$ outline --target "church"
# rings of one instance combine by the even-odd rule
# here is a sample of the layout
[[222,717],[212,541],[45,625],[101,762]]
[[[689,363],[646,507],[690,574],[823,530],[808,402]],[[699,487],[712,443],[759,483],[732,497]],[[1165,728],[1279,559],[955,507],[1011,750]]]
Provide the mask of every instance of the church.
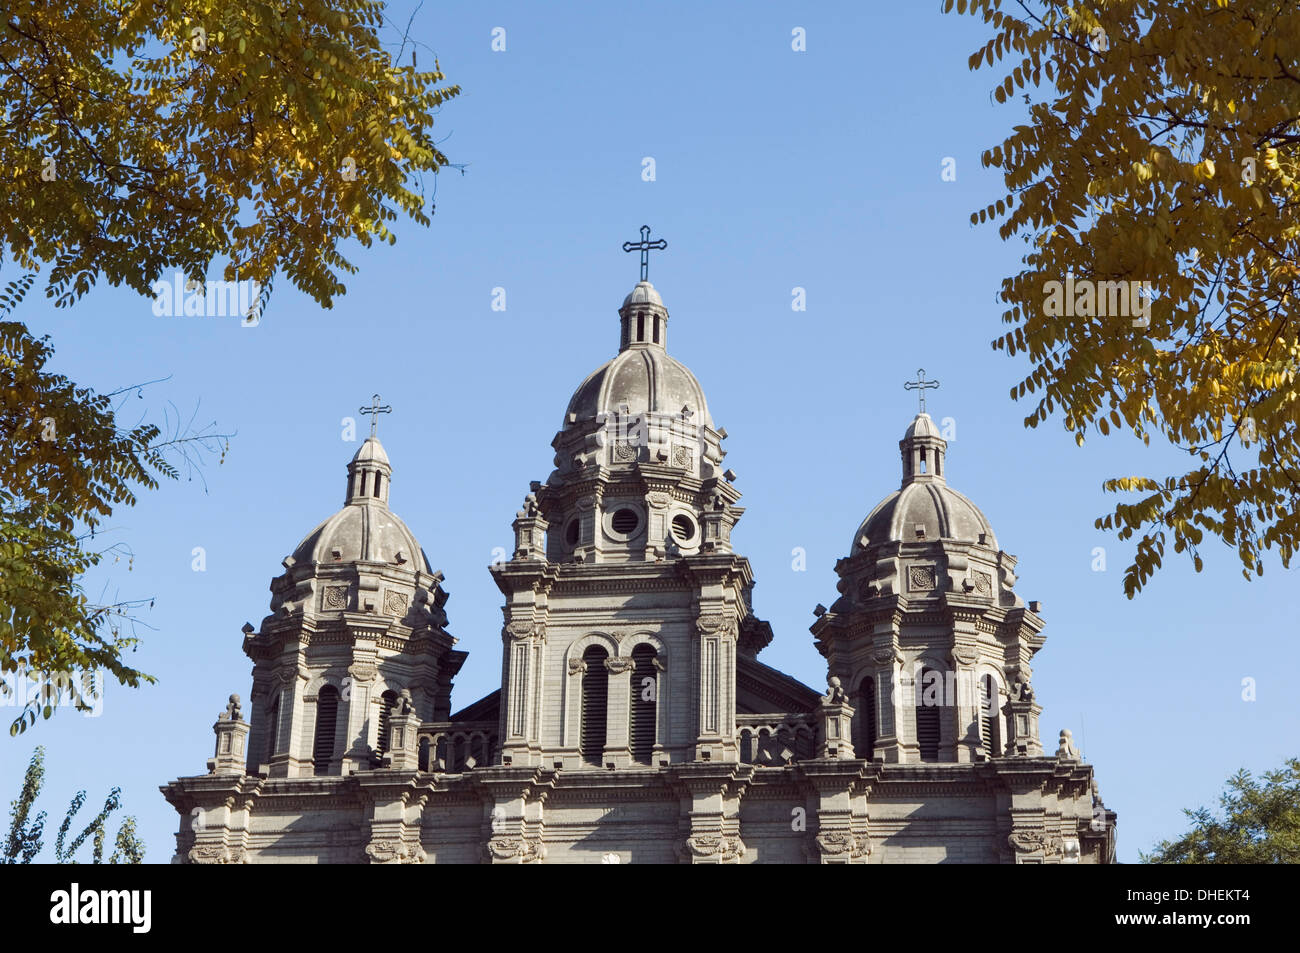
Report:
[[642,229],[642,277],[619,308],[618,353],[577,386],[553,440],[555,468],[546,481],[531,483],[513,523],[514,553],[489,569],[502,595],[501,688],[454,711],[453,682],[467,656],[451,633],[442,576],[390,504],[393,481],[405,485],[374,430],[348,464],[343,506],[300,541],[271,583],[270,613],[243,640],[254,670],[246,704],[234,694],[214,725],[215,750],[204,774],[177,779],[160,790],[178,812],[177,863],[1113,863],[1116,819],[1067,731],[1043,748],[1030,662],[1046,641],[1038,604],[1015,594],[1016,565],[977,506],[948,485],[947,442],[923,408],[899,440],[900,481],[847,537],[829,609],[818,605],[810,634],[828,669],[825,688],[808,687],[759,660],[774,634],[753,605],[754,572],[732,539],[744,509],[702,386],[668,350],[669,311],[646,275],[647,231]]

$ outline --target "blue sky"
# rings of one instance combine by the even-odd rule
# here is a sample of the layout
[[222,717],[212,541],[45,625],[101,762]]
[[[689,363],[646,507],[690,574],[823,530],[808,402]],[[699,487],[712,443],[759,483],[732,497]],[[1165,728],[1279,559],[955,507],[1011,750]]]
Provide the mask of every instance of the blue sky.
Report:
[[[109,684],[99,718],[64,712],[0,747],[0,801],[13,798],[34,744],[46,744],[50,840],[74,791],[89,789],[88,817],[114,784],[139,820],[151,862],[169,861],[179,820],[156,789],[177,776],[202,773],[213,746],[212,723],[231,691],[248,698],[251,664],[241,652],[241,625],[267,614],[269,580],[303,536],[342,504],[345,466],[357,445],[341,440],[341,422],[377,391],[396,409],[380,426],[394,469],[391,502],[448,580],[450,629],[470,655],[452,696],[458,709],[494,689],[500,674],[500,597],[486,570],[529,486],[552,470],[551,442],[573,388],[617,350],[617,307],[638,277],[636,260],[619,249],[645,223],[670,246],[653,257],[650,276],[671,312],[669,350],[702,381],[747,510],[732,539],[756,568],[755,609],[776,631],[761,659],[818,687],[826,673],[807,630],[814,606],[836,598],[834,567],[866,513],[899,483],[898,441],[917,404],[901,385],[922,367],[943,385],[928,398],[932,416],[954,418],[948,479],[986,512],[1004,549],[1020,557],[1020,595],[1042,601],[1048,642],[1034,664],[1045,746],[1070,727],[1118,816],[1121,860],[1185,829],[1181,809],[1211,803],[1236,769],[1268,770],[1295,752],[1297,717],[1294,575],[1272,560],[1262,580],[1243,581],[1233,551],[1210,543],[1201,575],[1176,556],[1135,602],[1120,587],[1131,549],[1092,527],[1113,503],[1099,488],[1107,476],[1172,472],[1183,463],[1169,450],[1096,434],[1081,451],[1056,420],[1029,432],[1008,392],[1027,367],[988,345],[1002,327],[996,290],[1022,254],[968,214],[1004,192],[978,160],[1021,116],[991,101],[992,73],[969,74],[965,59],[986,38],[976,20],[939,14],[940,4],[683,4],[426,4],[411,28],[465,92],[441,112],[442,149],[468,172],[442,175],[431,228],[399,224],[397,246],[354,251],[361,270],[330,312],[281,283],[260,326],[243,329],[235,319],[155,317],[147,300],[104,287],[64,312],[34,298],[19,316],[58,348],[53,368],[101,391],[171,375],[126,403],[124,421],[174,405],[236,434],[225,462],[149,495],[111,520],[111,531],[136,557],[97,572],[88,589],[156,600],[133,663],[160,681],[139,691]],[[806,288],[807,312],[791,311],[792,288]],[[1257,701],[1242,701],[1242,678],[1257,679]],[[944,157],[956,159],[956,182],[940,180]],[[1095,546],[1106,547],[1107,571],[1092,571]],[[492,28],[505,28],[506,51],[492,52]],[[806,30],[806,52],[791,50],[793,28]],[[491,310],[493,288],[506,289],[506,311]],[[204,547],[207,571],[192,571],[193,548]],[[793,548],[807,551],[807,571],[792,570]],[[655,159],[655,181],[642,180],[643,158]],[[410,4],[394,4],[391,18],[404,24]]]

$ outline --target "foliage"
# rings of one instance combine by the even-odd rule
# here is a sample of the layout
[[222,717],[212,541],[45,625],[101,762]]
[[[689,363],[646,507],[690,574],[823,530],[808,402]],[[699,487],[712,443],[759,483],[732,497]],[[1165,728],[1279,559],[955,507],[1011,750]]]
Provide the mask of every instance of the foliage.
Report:
[[459,87],[441,86],[442,72],[397,65],[376,33],[385,23],[381,0],[301,0],[291,5],[261,0],[8,0],[0,30],[0,97],[7,109],[0,123],[0,168],[10,180],[0,191],[0,249],[30,273],[50,263],[46,292],[60,305],[72,304],[101,277],[151,296],[150,285],[167,268],[202,281],[216,256],[225,256],[224,279],[256,281],[266,294],[281,267],[297,287],[325,306],[345,290],[338,274],[357,270],[339,251],[340,241],[396,241],[389,225],[400,212],[426,225],[425,199],[410,180],[448,163],[432,139],[433,114]]
[[1192,829],[1176,841],[1162,841],[1150,855],[1142,855],[1143,862],[1165,864],[1259,864],[1300,863],[1300,759],[1292,758],[1283,769],[1265,773],[1262,785],[1244,769],[1228,780],[1228,790],[1219,798],[1223,816],[1217,817],[1205,808],[1183,811],[1193,823]]
[[44,368],[54,353],[47,340],[34,338],[21,324],[0,321],[0,439],[7,451],[0,455],[0,677],[0,696],[31,679],[39,688],[18,699],[23,708],[11,726],[11,735],[25,730],[40,713],[48,719],[58,705],[70,701],[82,710],[91,704],[85,674],[99,668],[131,688],[155,680],[122,660],[139,640],[122,629],[135,603],[96,603],[87,598],[78,580],[106,555],[119,556],[119,546],[95,549],[95,531],[116,507],[135,505],[137,488],[155,489],[160,475],[175,479],[179,472],[166,454],[179,450],[186,464],[193,461],[188,449],[216,451],[226,435],[188,429],[166,435],[157,424],[145,423],[123,430],[118,427],[111,394],[98,394]]
[[[1264,550],[1277,550],[1285,567],[1300,544],[1300,400],[1295,385],[1300,329],[1295,321],[1300,235],[1295,213],[1300,183],[1300,7],[1271,0],[1121,0],[1076,6],[1053,0],[1025,0],[1004,12],[1001,0],[946,0],[945,9],[980,14],[995,36],[970,57],[970,66],[1011,68],[993,92],[999,104],[1023,92],[1029,119],[983,156],[983,165],[1002,170],[1008,194],[972,216],[972,222],[998,221],[1003,240],[1018,236],[1028,245],[1021,272],[1002,281],[1003,321],[1013,327],[993,343],[1010,355],[1027,352],[1033,368],[1011,394],[1038,398],[1024,424],[1033,428],[1058,412],[1081,446],[1090,427],[1102,435],[1127,429],[1148,445],[1155,434],[1192,457],[1186,472],[1116,478],[1103,484],[1109,493],[1138,493],[1096,523],[1124,540],[1141,535],[1123,583],[1132,598],[1161,566],[1167,541],[1202,568],[1199,546],[1208,534],[1236,548],[1246,579],[1262,573]],[[1103,310],[1096,282],[1147,283],[1146,316],[1090,313]],[[1073,277],[1081,298],[1071,317],[1052,306],[1048,283]]]
[[29,825],[27,819],[44,782],[44,747],[37,746],[24,776],[24,783],[18,798],[11,802],[11,825],[0,860],[3,864],[30,863],[44,845],[42,840],[46,813],[41,811]]
[[[44,748],[39,746],[35,750],[25,776],[23,788],[18,799],[11,803],[11,827],[0,862],[6,864],[31,863],[42,847],[44,812],[40,813],[29,827],[26,820],[44,782]],[[79,791],[74,797],[56,838],[55,857],[57,863],[76,864],[75,855],[88,838],[92,838],[91,863],[102,864],[108,816],[120,807],[120,789],[114,788],[110,793],[102,810],[70,844],[64,844],[74,818],[86,800],[86,791]],[[115,849],[109,863],[142,864],[145,847],[135,833],[135,817],[124,818],[115,840]]]

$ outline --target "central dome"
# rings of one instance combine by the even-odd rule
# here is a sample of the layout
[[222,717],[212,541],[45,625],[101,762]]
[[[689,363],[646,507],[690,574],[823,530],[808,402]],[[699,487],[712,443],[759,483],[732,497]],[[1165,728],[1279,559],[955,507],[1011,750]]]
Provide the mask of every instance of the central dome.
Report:
[[660,348],[630,348],[623,351],[592,373],[579,387],[568,404],[565,419],[566,424],[592,418],[603,412],[612,412],[627,404],[629,414],[655,413],[678,415],[688,408],[693,423],[713,427],[703,389],[691,371]]
[[632,416],[646,413],[679,416],[686,412],[690,422],[696,426],[713,427],[703,389],[691,371],[665,351],[668,313],[659,294],[648,281],[643,280],[628,294],[619,310],[621,321],[620,349],[618,354],[587,377],[573,395],[566,409],[564,428],[590,420],[603,413],[619,413],[624,405]]

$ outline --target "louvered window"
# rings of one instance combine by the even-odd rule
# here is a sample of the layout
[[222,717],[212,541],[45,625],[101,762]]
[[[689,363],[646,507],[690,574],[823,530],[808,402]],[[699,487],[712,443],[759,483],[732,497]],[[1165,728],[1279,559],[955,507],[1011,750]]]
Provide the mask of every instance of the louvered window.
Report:
[[642,643],[633,650],[632,657],[634,662],[631,682],[630,729],[629,733],[634,762],[650,765],[656,737],[656,723],[658,684],[655,662],[656,654],[653,646]]
[[339,696],[337,689],[330,685],[326,685],[321,689],[317,699],[315,732],[313,750],[313,769],[315,775],[324,775],[328,773],[330,761],[334,752]]
[[382,754],[389,750],[391,731],[391,720],[392,710],[396,705],[398,696],[395,691],[390,690],[384,692],[381,697],[379,720],[378,751]]
[[917,687],[916,710],[916,731],[921,761],[937,761],[939,756],[942,692],[942,674],[929,669],[923,669]]
[[981,701],[979,714],[981,743],[990,758],[1001,755],[998,716],[996,705],[997,694],[993,676],[985,674],[981,680]]
[[855,753],[858,758],[869,760],[873,758],[875,740],[877,736],[876,713],[876,693],[873,678],[867,677],[862,679],[859,687],[857,719],[859,727],[859,735],[855,747]]
[[602,763],[606,737],[606,716],[608,696],[608,671],[604,664],[608,654],[604,648],[592,645],[584,652],[583,659],[587,667],[582,677],[582,709],[580,743],[581,756],[585,762],[598,766]]

